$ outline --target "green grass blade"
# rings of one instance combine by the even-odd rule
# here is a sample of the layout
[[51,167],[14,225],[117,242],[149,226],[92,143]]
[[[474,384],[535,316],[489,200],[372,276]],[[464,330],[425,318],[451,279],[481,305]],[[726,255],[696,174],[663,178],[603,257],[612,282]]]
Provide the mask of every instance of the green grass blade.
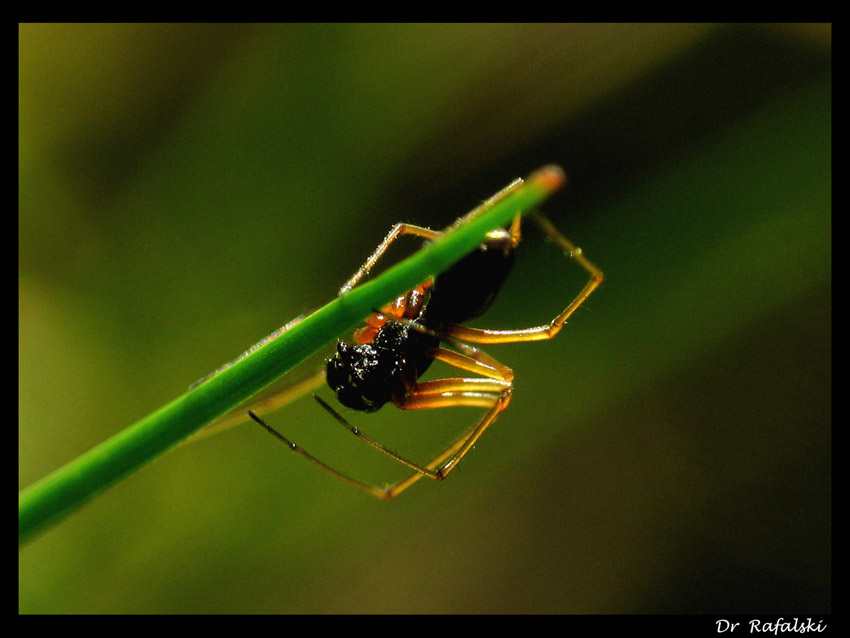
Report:
[[196,431],[250,398],[345,332],[352,329],[375,309],[434,274],[441,272],[475,248],[488,231],[507,225],[517,212],[526,211],[538,204],[563,183],[563,174],[557,167],[547,167],[535,173],[522,185],[469,223],[453,228],[435,241],[373,280],[357,287],[344,296],[336,299],[233,365],[24,490],[19,494],[19,546],[82,505],[98,493],[174,446]]

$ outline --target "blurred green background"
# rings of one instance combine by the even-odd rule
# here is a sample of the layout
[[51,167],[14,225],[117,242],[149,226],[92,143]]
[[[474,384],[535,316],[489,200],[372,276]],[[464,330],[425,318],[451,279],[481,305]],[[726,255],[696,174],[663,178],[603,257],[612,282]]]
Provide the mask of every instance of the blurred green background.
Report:
[[[528,24],[427,25],[29,25],[19,26],[19,487],[27,486],[185,391],[188,385],[293,317],[328,301],[397,220],[440,228],[512,180],[550,162],[564,166],[571,183],[542,207],[606,274],[606,282],[553,342],[489,347],[517,376],[514,402],[449,480],[437,485],[423,480],[393,503],[379,502],[301,461],[256,427],[247,426],[176,449],[112,488],[23,548],[19,560],[19,611],[26,613],[454,613],[829,613],[831,608],[831,35],[830,25]],[[528,228],[515,275],[481,325],[506,329],[547,322],[581,288],[583,275]],[[343,432],[307,397],[270,416],[269,421],[318,456],[380,483],[400,473]],[[424,460],[478,416],[468,408],[409,415],[389,407],[376,415],[348,415],[368,433]]]

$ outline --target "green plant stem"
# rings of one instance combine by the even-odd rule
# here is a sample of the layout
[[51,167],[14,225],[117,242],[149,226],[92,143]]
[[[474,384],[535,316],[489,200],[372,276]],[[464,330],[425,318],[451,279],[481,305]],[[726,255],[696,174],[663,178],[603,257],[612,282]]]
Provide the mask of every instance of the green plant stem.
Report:
[[343,333],[352,329],[374,310],[434,274],[441,272],[475,248],[490,230],[507,225],[517,212],[527,212],[563,183],[563,173],[556,167],[546,167],[531,175],[526,182],[468,223],[453,228],[412,256],[326,305],[236,363],[21,492],[19,496],[19,546],[82,505],[102,490],[174,446],[187,437],[256,394]]

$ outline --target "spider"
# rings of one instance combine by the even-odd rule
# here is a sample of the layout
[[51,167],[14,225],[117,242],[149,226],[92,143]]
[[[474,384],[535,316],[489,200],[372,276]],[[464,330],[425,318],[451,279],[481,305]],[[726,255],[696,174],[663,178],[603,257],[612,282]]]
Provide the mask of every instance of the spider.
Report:
[[[603,274],[540,213],[529,214],[543,231],[589,274],[589,281],[573,300],[548,325],[514,330],[493,330],[460,325],[487,312],[512,268],[516,249],[521,239],[521,214],[516,215],[509,228],[491,231],[477,249],[442,273],[427,280],[370,315],[354,335],[354,344],[339,340],[335,354],[327,360],[322,375],[342,406],[371,414],[390,402],[402,411],[461,406],[485,407],[484,415],[438,455],[425,464],[417,463],[385,447],[349,422],[315,393],[314,399],[342,425],[358,438],[411,470],[410,475],[384,488],[359,481],[325,464],[266,423],[251,409],[248,416],[297,454],[335,476],[376,497],[390,501],[423,477],[443,481],[512,401],[514,372],[473,344],[497,344],[551,339],[603,280]],[[442,232],[406,223],[396,224],[366,262],[338,291],[343,296],[364,279],[395,239],[409,234],[429,241],[481,214],[523,183],[518,179]],[[424,381],[419,380],[435,359],[460,370],[460,376]],[[547,179],[564,181],[560,168],[545,168]]]

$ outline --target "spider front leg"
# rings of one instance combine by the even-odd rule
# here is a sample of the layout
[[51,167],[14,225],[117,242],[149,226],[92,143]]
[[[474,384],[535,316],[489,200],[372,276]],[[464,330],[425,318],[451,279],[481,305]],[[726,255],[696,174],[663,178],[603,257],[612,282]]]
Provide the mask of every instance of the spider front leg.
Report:
[[379,259],[386,251],[393,242],[401,235],[413,235],[422,237],[426,239],[433,239],[442,233],[427,228],[404,223],[399,223],[394,225],[388,234],[374,252],[358,270],[339,290],[338,296],[343,296],[360,282],[361,279],[367,275]]
[[[398,223],[392,227],[388,234],[372,254],[358,270],[339,290],[338,296],[343,296],[358,284],[371,270],[393,242],[402,235],[415,235],[430,240],[440,236],[445,231],[436,231],[423,227],[405,223]],[[460,226],[477,217],[486,211],[522,184],[523,180],[517,179],[477,207],[453,223],[449,228]],[[519,239],[519,217],[518,215],[511,228],[511,234],[515,239],[515,244]]]

